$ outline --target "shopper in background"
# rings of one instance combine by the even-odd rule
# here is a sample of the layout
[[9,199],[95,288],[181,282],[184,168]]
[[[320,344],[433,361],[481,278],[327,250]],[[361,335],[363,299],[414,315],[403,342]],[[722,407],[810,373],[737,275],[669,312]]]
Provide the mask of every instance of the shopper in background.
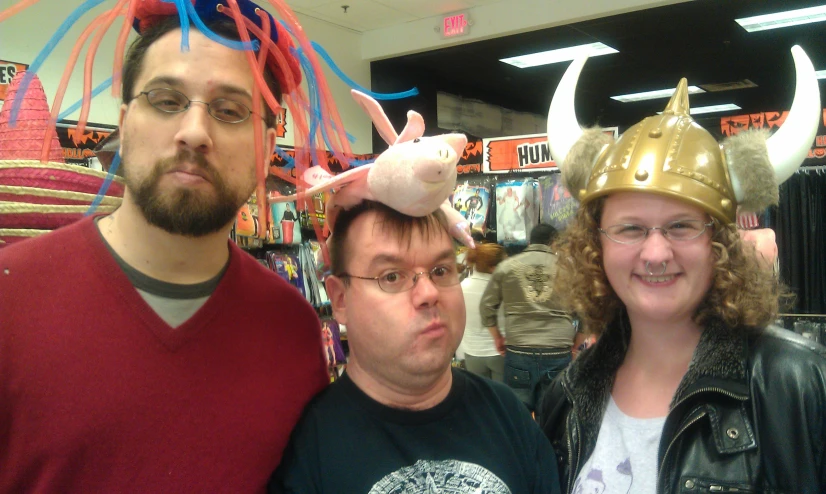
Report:
[[468,251],[465,263],[470,271],[469,276],[461,282],[466,311],[466,322],[464,334],[459,349],[464,352],[465,368],[471,373],[497,381],[503,382],[504,365],[504,358],[499,352],[489,331],[482,323],[479,307],[482,295],[488,283],[495,268],[506,256],[504,247],[494,243],[481,243],[474,249]]
[[[560,309],[552,286],[556,275],[557,256],[549,245],[556,236],[556,230],[551,225],[541,224],[533,228],[530,235],[530,245],[520,254],[510,257],[497,266],[483,295],[480,305],[482,321],[493,337],[500,354],[505,356],[504,380],[532,412],[544,390],[559,372],[570,363],[575,332],[572,319],[568,313]],[[497,312],[500,306],[504,307],[505,323],[505,335],[498,329]]]
[[465,325],[465,310],[453,246],[442,210],[420,218],[408,217],[380,203],[365,201],[338,214],[330,247],[332,274],[325,282],[336,320],[347,325],[350,356],[345,374],[313,401],[294,433],[284,459],[273,480],[272,491],[296,493],[441,492],[471,493],[484,492],[555,493],[559,488],[555,456],[546,438],[519,401],[505,386],[450,366]]
[[[141,35],[131,46],[124,65],[120,133],[126,188],[122,206],[109,216],[90,217],[52,233],[6,247],[0,253],[0,492],[261,492],[279,461],[292,429],[306,404],[327,382],[318,318],[300,293],[227,240],[236,214],[256,187],[254,119],[265,118],[263,156],[269,156],[275,144],[274,118],[251,113],[254,78],[244,54],[212,41],[199,31],[190,30],[188,51],[182,51],[178,15],[154,17],[154,23],[141,25]],[[225,38],[240,38],[230,19],[209,25]],[[265,71],[274,94],[281,94],[271,67]],[[292,57],[285,45],[283,57]]]
[[[573,101],[576,77],[585,60],[574,61],[551,105],[549,134],[550,147],[570,191],[579,191],[580,211],[557,244],[561,260],[556,291],[592,333],[602,334],[597,342],[582,353],[548,391],[538,413],[542,427],[558,450],[565,492],[589,492],[588,486],[599,479],[607,493],[644,492],[826,492],[826,349],[791,332],[768,326],[775,320],[784,291],[770,271],[762,268],[753,247],[741,239],[734,224],[737,202],[753,204],[759,210],[777,200],[777,183],[792,174],[806,155],[818,124],[819,94],[811,63],[799,47],[793,50],[798,68],[796,99],[782,129],[774,135],[748,131],[720,144],[690,117],[686,79],[682,80],[664,112],[634,125],[613,144],[598,128],[582,133],[571,112],[556,112],[557,103]],[[561,138],[567,129],[581,136],[574,144]]]

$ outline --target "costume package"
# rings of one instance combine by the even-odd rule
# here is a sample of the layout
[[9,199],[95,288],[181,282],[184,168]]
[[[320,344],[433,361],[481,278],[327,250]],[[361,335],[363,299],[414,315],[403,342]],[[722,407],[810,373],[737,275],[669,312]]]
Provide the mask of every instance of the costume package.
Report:
[[539,184],[536,180],[517,180],[497,184],[496,189],[497,215],[496,221],[497,227],[497,242],[503,245],[527,245],[531,230],[538,223],[539,213],[539,201],[540,197]]
[[270,226],[270,237],[275,244],[300,244],[302,240],[300,225],[298,220],[299,212],[298,214],[295,202],[286,202],[282,203],[271,203],[272,218],[272,222]]
[[235,230],[237,236],[248,237],[253,237],[257,236],[259,227],[258,212],[257,206],[255,204],[247,203],[242,206],[237,214]]
[[486,221],[490,205],[490,192],[487,187],[475,185],[465,184],[458,185],[452,199],[453,206],[468,222],[472,231],[479,231],[485,234],[486,226]]
[[267,260],[271,269],[288,282],[297,288],[305,296],[304,278],[299,260],[297,256],[290,255],[276,252],[267,252]]
[[300,212],[300,218],[299,218],[301,227],[309,229],[313,228],[313,223],[316,221],[319,227],[324,227],[326,216],[325,212],[327,203],[329,199],[330,193],[325,191],[326,192],[320,192],[311,196],[308,201],[309,204]]
[[563,185],[561,174],[555,173],[539,179],[541,203],[540,216],[540,223],[549,224],[559,231],[562,231],[574,217],[578,206],[578,202]]

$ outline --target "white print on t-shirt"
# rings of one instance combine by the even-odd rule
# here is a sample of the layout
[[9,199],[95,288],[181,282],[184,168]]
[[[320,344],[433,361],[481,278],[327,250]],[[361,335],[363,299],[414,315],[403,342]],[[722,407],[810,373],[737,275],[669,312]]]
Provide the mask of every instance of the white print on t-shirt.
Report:
[[482,466],[466,462],[455,460],[433,461],[429,460],[419,460],[414,465],[402,468],[384,477],[371,488],[368,494],[512,494],[510,490],[505,483],[494,474]]
[[666,417],[640,419],[625,415],[610,397],[600,428],[594,451],[585,463],[574,483],[573,494],[654,494],[656,490],[658,447]]
[[[574,485],[573,494],[602,494],[606,493],[606,484],[602,469],[590,468],[585,476],[581,475],[578,477]],[[633,482],[633,474],[629,457],[616,467],[615,472],[611,472],[607,477],[615,481],[620,481],[615,484],[612,483],[611,488],[608,492],[621,492],[630,493]]]

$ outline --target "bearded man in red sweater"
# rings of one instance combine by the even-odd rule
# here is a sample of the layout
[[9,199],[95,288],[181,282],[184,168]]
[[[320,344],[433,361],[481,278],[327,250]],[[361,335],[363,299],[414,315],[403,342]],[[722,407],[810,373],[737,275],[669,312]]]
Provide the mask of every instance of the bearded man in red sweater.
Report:
[[[227,240],[237,211],[256,189],[254,118],[264,118],[264,157],[271,156],[275,142],[274,117],[251,112],[254,77],[243,53],[211,40],[197,29],[190,31],[188,52],[181,49],[182,34],[176,16],[162,16],[140,27],[141,37],[131,46],[124,69],[120,129],[126,190],[121,207],[109,216],[90,217],[49,234],[0,249],[0,492],[261,492],[279,461],[291,431],[307,402],[327,384],[318,317],[300,293]],[[239,38],[232,21],[212,23],[209,28],[226,38]],[[266,77],[275,95],[283,78],[268,67]]]

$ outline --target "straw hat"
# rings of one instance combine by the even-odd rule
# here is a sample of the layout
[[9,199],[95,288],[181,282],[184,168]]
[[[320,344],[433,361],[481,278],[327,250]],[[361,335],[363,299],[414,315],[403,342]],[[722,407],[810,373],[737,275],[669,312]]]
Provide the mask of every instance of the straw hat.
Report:
[[[87,212],[106,178],[106,173],[81,166],[64,164],[63,153],[54,126],[50,126],[50,113],[44,90],[37,76],[33,77],[27,91],[21,95],[18,91],[24,72],[19,72],[12,81],[6,100],[0,112],[0,247],[29,238],[72,223],[82,218]],[[124,190],[122,178],[115,177],[96,211],[106,213],[114,211],[120,204]],[[48,162],[40,162],[44,138],[49,127],[51,132]],[[9,124],[13,103],[17,97],[23,97],[15,126]]]
[[[50,128],[50,111],[42,84],[35,74],[23,97],[14,127],[10,123],[13,103],[18,95],[18,90],[26,71],[20,71],[13,78],[8,89],[7,98],[0,112],[0,160],[13,159],[23,159],[40,160],[46,130]],[[51,125],[51,136],[48,160],[63,163],[63,152],[56,134],[56,130]]]

